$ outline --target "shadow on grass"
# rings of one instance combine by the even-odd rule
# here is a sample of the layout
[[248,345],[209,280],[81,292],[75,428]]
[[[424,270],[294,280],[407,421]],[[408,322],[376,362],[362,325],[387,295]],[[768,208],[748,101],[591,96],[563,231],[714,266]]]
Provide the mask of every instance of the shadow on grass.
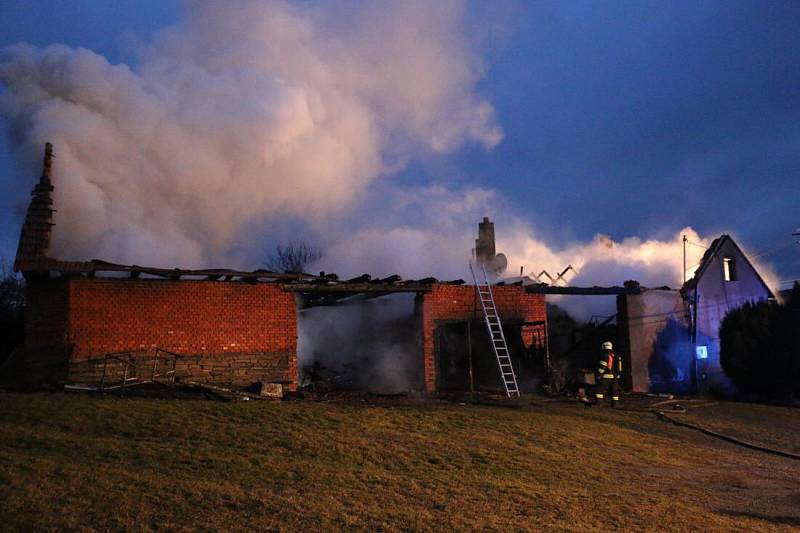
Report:
[[800,526],[800,516],[775,516],[752,512],[725,510],[719,510],[719,514],[737,518],[746,517],[769,522],[776,524],[796,526]]

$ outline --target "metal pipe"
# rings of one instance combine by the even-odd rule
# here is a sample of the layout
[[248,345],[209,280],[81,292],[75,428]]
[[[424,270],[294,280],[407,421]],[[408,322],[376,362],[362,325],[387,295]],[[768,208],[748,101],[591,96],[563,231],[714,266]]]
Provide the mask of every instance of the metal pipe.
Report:
[[685,234],[684,234],[682,239],[683,243],[683,282],[685,285],[686,281],[686,248],[687,238]]

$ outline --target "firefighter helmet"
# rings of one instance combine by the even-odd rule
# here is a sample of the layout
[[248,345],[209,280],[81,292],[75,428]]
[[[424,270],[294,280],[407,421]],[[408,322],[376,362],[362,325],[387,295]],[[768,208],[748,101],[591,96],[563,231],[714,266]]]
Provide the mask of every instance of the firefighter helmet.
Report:
[[607,341],[602,343],[602,349],[607,350],[611,350],[613,349],[613,345],[612,344],[610,341]]

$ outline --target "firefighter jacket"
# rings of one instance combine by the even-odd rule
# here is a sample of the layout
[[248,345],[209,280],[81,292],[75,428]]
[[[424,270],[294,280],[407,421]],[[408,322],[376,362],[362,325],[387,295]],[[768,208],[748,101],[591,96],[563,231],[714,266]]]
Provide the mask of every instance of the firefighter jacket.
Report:
[[597,372],[598,376],[602,378],[607,378],[611,379],[620,377],[622,373],[622,363],[620,358],[615,355],[612,351],[609,351],[604,353],[599,362]]

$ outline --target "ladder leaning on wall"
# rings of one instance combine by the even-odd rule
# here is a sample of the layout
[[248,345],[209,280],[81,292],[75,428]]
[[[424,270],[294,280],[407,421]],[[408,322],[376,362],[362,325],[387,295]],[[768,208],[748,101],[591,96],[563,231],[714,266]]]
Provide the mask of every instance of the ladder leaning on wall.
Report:
[[493,294],[484,264],[480,267],[483,274],[483,284],[479,284],[472,262],[470,262],[469,266],[480,302],[487,330],[498,364],[507,397],[519,397],[520,393],[511,360],[510,354]]

